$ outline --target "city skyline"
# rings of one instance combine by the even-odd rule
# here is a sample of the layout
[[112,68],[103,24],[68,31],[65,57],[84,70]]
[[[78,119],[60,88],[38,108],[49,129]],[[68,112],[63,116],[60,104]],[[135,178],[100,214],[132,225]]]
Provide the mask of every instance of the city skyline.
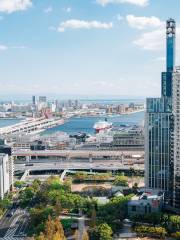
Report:
[[[178,63],[180,46],[178,42],[180,34],[178,11],[178,7],[180,4],[177,0],[172,1],[168,0],[164,7],[164,1],[160,0],[158,3],[153,0],[127,0],[123,1],[119,0],[92,0],[84,2],[77,0],[76,2],[71,0],[58,2],[54,0],[37,1],[31,0],[16,1],[8,0],[2,0],[0,3],[0,30],[1,36],[0,40],[1,68],[1,96],[6,95],[36,95],[41,94],[72,97],[72,95],[77,97],[86,96],[130,96],[135,97],[156,96],[160,95],[160,72],[165,69],[165,59],[164,55],[165,47],[164,27],[166,18],[172,17],[176,19],[177,23],[177,59],[176,63]],[[159,11],[162,7],[163,12]]]

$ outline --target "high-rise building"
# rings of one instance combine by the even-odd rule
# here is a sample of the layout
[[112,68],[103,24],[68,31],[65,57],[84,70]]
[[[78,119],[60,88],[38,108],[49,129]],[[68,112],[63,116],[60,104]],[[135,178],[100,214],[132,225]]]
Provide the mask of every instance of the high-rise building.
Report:
[[36,97],[34,96],[32,96],[32,104],[35,105],[36,105]]
[[12,154],[12,150],[11,147],[5,144],[5,141],[1,141],[0,146],[0,155],[2,154],[3,156],[3,154],[8,156],[9,172],[9,182],[10,188],[13,188],[14,180],[14,162],[13,158],[11,154]]
[[173,144],[174,148],[173,149],[173,173],[173,180],[174,178],[173,187],[174,192],[173,197],[173,206],[175,209],[179,209],[179,214],[180,212],[180,67],[176,67],[174,72],[173,75],[173,119],[174,125]]
[[9,192],[10,188],[10,179],[9,175],[10,177],[9,170],[9,158],[7,154],[2,154],[1,152],[0,157],[0,198],[3,199],[5,194],[8,192]]
[[163,97],[172,97],[172,75],[175,65],[175,52],[176,28],[176,24],[174,20],[172,19],[168,19],[166,25],[166,72],[163,72],[162,75],[161,87],[162,91],[161,90],[162,96]]
[[39,96],[39,102],[42,103],[46,103],[47,101],[47,100],[46,96]]
[[170,186],[170,173],[171,157],[170,159],[171,153],[171,129],[172,109],[171,98],[152,98],[147,100],[146,124],[146,139],[145,143],[146,169],[146,188],[151,189],[165,191],[168,193]]
[[167,201],[171,199],[173,194],[172,190],[173,184],[173,170],[172,147],[172,134],[173,130],[172,123],[173,116],[172,115],[172,78],[175,61],[175,31],[176,25],[174,19],[169,19],[166,23],[166,52],[167,63],[166,72],[162,72],[162,79],[161,98],[151,98],[147,99],[146,122],[146,140],[145,147],[146,171],[145,169],[146,177],[146,187],[153,190],[164,191]]

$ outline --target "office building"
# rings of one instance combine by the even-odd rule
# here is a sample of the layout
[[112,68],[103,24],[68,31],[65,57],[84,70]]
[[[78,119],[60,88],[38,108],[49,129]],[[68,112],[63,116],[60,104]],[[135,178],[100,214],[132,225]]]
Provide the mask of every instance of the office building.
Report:
[[46,96],[39,96],[39,103],[46,103],[47,101],[47,100]]
[[172,76],[175,65],[175,50],[176,32],[176,24],[174,20],[172,19],[168,19],[166,25],[166,72],[163,72],[162,75],[161,88],[162,93],[162,97],[172,97]]
[[173,151],[174,163],[174,172],[173,177],[174,181],[173,188],[174,192],[173,197],[173,207],[176,209],[180,209],[180,67],[176,67],[174,72],[173,75],[173,107],[174,127],[174,139],[173,143],[174,147]]
[[39,101],[37,107],[38,111],[42,111],[40,110],[47,108],[47,100],[46,96],[39,96]]
[[10,146],[6,145],[6,141],[4,140],[2,140],[0,144],[0,154],[3,154],[8,155],[9,165],[9,183],[11,188],[13,188],[14,180],[14,161],[12,155],[11,157],[12,151],[12,150]]
[[34,96],[32,96],[32,105],[36,105],[36,97]]
[[151,99],[147,99],[146,127],[146,149],[145,153],[146,157],[146,187],[150,189],[157,189],[168,192],[170,187],[170,171],[171,157],[170,159],[171,153],[171,129],[172,109],[171,98],[153,98]]
[[165,192],[166,202],[170,204],[173,194],[173,166],[172,149],[173,143],[172,139],[173,129],[172,102],[172,78],[175,61],[175,33],[176,25],[174,19],[169,19],[166,23],[166,66],[166,72],[162,72],[161,91],[161,98],[151,98],[147,99],[146,122],[146,129],[145,127],[146,135],[145,147],[146,171],[146,188],[148,189],[157,190]]
[[5,194],[8,192],[9,192],[10,188],[10,177],[9,160],[9,156],[6,154],[1,153],[0,156],[0,198],[3,199]]

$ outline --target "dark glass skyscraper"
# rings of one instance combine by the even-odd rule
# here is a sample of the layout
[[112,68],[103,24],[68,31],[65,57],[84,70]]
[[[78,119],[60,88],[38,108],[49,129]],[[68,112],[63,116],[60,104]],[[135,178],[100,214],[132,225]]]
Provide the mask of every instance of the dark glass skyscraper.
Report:
[[175,36],[176,24],[174,20],[173,19],[169,19],[166,23],[166,72],[163,72],[162,75],[162,91],[161,93],[162,97],[172,97],[172,76],[175,65]]
[[172,72],[174,71],[175,61],[175,31],[176,25],[175,20],[171,19],[169,19],[168,21],[167,19],[166,27],[167,43],[167,56],[166,54],[167,62],[167,72]]
[[170,190],[172,189],[172,181],[173,177],[171,152],[172,146],[172,106],[172,81],[173,73],[175,62],[175,31],[176,25],[174,19],[169,19],[166,23],[166,60],[167,64],[166,71],[162,73],[161,90],[161,98],[151,98],[147,99],[146,122],[146,146],[145,150],[146,158],[146,187],[149,189],[164,191],[166,193],[167,199],[170,199],[172,194]]

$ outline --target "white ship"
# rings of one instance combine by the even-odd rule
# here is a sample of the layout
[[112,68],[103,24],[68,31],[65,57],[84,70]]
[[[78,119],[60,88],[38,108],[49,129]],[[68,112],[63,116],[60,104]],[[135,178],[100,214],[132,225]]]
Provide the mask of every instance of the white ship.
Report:
[[111,122],[107,122],[106,120],[104,121],[100,121],[94,124],[93,128],[95,129],[96,133],[100,133],[98,132],[106,130],[108,129],[111,129],[112,127],[112,123]]

